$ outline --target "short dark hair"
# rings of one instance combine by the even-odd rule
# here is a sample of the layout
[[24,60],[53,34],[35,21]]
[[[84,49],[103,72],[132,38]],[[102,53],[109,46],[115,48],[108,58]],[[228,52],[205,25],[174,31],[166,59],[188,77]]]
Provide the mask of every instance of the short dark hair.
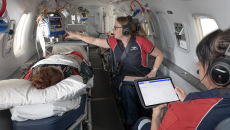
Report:
[[[196,54],[203,67],[206,69],[210,69],[209,68],[214,59],[218,57],[219,56],[224,55],[224,54],[230,43],[230,29],[225,30],[225,32],[219,29],[209,34],[201,40],[196,49]],[[206,67],[208,68],[205,68]]]

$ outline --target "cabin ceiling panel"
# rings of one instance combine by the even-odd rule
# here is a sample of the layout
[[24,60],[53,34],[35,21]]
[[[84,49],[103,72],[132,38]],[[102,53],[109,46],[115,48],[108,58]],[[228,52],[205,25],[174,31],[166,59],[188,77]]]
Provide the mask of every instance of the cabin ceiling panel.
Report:
[[42,0],[8,0],[7,2],[7,6],[6,8],[8,12],[10,19],[12,19],[16,20],[17,24],[21,16],[24,12],[34,12],[37,7]]
[[[94,6],[103,7],[111,5],[117,5],[125,3],[125,4],[129,5],[132,0],[57,0],[57,2],[61,3],[65,2],[63,3],[71,3],[73,5],[87,5]],[[55,0],[43,0],[44,2],[51,3],[55,3]]]

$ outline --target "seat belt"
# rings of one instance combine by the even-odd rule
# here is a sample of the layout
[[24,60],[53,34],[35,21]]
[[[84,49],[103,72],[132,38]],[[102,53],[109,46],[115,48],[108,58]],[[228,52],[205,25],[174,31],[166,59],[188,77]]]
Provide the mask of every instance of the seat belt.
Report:
[[118,64],[117,73],[118,75],[120,71],[120,70],[127,55],[127,54],[129,51],[132,45],[136,39],[137,38],[131,37],[124,51]]

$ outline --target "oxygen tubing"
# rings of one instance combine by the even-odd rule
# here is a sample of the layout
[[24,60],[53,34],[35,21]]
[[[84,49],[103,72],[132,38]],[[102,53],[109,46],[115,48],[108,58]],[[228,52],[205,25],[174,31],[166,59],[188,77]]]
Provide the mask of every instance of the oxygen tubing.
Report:
[[130,7],[133,12],[135,11],[132,9],[132,4],[133,2],[137,2],[141,8],[143,13],[144,11],[144,10],[141,5],[137,0],[133,0],[130,4]]
[[0,26],[7,26],[7,28],[0,32],[0,33],[4,33],[9,32],[11,26],[11,22],[9,17],[8,16],[7,10],[5,10],[5,13],[3,17],[0,17],[0,20],[2,20],[6,18],[7,18],[7,21],[9,22],[5,23],[0,23]]
[[6,9],[6,0],[2,0],[2,7],[0,11],[0,16],[1,18],[4,13]]
[[147,19],[146,28],[146,36],[148,39],[148,27],[149,21],[147,11],[146,14],[146,21]]

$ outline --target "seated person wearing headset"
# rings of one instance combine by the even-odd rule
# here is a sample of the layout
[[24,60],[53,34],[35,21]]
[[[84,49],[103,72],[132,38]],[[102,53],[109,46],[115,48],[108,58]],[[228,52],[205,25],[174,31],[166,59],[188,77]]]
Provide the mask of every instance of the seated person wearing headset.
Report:
[[[33,86],[39,89],[44,89],[51,86],[56,84],[62,80],[70,76],[71,75],[79,75],[83,78],[83,82],[86,83],[93,75],[92,70],[88,65],[87,61],[85,60],[84,59],[80,52],[74,51],[69,54],[69,57],[77,61],[78,63],[81,67],[81,71],[79,72],[80,71],[76,68],[71,66],[58,64],[45,64],[39,65],[29,70],[27,74],[23,75],[24,76],[20,77],[26,80],[31,80]],[[48,58],[55,54],[50,54],[52,55],[48,55],[44,58]],[[83,68],[88,71],[83,71],[82,72]]]
[[[229,79],[230,69],[229,65],[230,61],[230,57],[224,55],[230,43],[230,29],[225,31],[217,30],[206,36],[198,45],[196,49],[196,53],[199,60],[196,65],[199,67],[199,72],[200,82],[204,84],[208,90],[207,91],[190,93],[187,95],[182,89],[175,85],[175,90],[178,95],[181,102],[176,102],[168,104],[168,110],[162,120],[164,110],[167,106],[166,104],[160,105],[155,108],[153,108],[152,121],[150,119],[144,118],[139,119],[135,125],[133,130],[151,130],[158,130],[156,129],[163,130],[165,129],[170,130],[209,130],[214,130],[218,123],[227,118],[230,117],[230,83]],[[216,64],[218,61],[220,64]],[[222,67],[228,65],[228,67]],[[227,77],[227,80],[223,79]]]
[[[126,17],[118,17],[115,22],[114,28],[112,30],[114,34],[114,37],[110,37],[107,39],[102,39],[86,36],[81,35],[70,31],[65,31],[70,35],[67,37],[71,38],[76,37],[88,43],[105,48],[111,48],[115,56],[117,67],[119,67],[118,64],[120,64],[121,58],[124,51],[127,53],[127,55],[120,70],[124,73],[127,73],[122,75],[118,74],[114,79],[114,86],[119,92],[121,96],[121,100],[125,113],[126,121],[126,125],[127,129],[131,129],[134,124],[138,119],[138,118],[143,116],[147,116],[148,110],[144,109],[141,104],[137,96],[137,93],[135,89],[134,85],[121,85],[122,80],[123,82],[124,77],[123,75],[127,75],[147,77],[155,77],[157,71],[161,64],[163,59],[163,55],[160,50],[151,43],[146,37],[145,32],[139,23],[135,22],[131,16]],[[146,58],[148,54],[157,58],[152,69],[148,68],[146,62]],[[129,50],[125,51],[126,47],[130,46]],[[130,39],[135,39],[129,43]]]

